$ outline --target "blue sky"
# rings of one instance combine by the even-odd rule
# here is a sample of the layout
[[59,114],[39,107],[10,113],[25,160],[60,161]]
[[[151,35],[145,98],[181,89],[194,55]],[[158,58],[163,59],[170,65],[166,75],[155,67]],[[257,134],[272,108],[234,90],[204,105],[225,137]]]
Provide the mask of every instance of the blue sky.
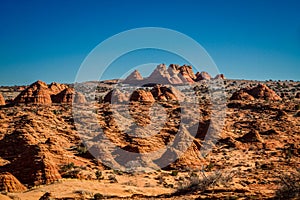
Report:
[[[39,79],[49,82],[55,81],[62,82],[73,82],[80,65],[91,50],[104,40],[120,32],[130,29],[142,27],[162,27],[172,29],[186,34],[201,44],[211,56],[217,65],[220,72],[229,78],[234,78],[264,80],[268,79],[281,80],[300,80],[300,1],[252,0],[205,0],[174,0],[170,1],[146,0],[109,1],[73,0],[30,0],[26,1],[2,0],[0,4],[0,85],[11,85],[28,84]],[[105,78],[118,78],[119,73],[107,73]],[[169,58],[161,62],[171,62]],[[129,67],[124,65],[119,69]]]

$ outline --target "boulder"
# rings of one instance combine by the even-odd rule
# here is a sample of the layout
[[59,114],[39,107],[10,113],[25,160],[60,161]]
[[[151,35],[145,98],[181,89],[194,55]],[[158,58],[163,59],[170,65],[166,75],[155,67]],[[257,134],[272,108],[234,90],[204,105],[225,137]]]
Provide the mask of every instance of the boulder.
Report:
[[247,93],[245,90],[240,90],[238,91],[233,93],[233,94],[230,99],[231,100],[247,100],[251,101],[255,100],[255,98]]
[[254,142],[263,142],[263,141],[259,133],[259,131],[255,130],[251,130],[251,131],[247,133],[241,137],[237,138],[237,140],[245,143]]

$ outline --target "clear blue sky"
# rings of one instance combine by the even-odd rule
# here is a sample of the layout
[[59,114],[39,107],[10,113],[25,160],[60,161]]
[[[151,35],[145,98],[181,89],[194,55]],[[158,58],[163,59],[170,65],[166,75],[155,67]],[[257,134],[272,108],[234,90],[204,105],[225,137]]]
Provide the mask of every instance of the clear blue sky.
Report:
[[[179,31],[191,37],[200,43],[212,57],[218,66],[221,73],[230,78],[238,78],[264,80],[269,79],[282,80],[289,79],[300,80],[300,1],[287,0],[283,1],[269,0],[208,0],[204,1],[198,0],[173,0],[169,1],[157,0],[122,0],[118,1],[112,0],[105,1],[101,0],[94,1],[88,0],[28,0],[24,1],[8,0],[0,0],[0,85],[28,84],[38,79],[48,82],[56,81],[61,82],[74,82],[77,71],[83,60],[92,49],[102,41],[113,35],[126,30],[141,27],[163,27]],[[107,78],[115,78],[113,74],[108,74]]]

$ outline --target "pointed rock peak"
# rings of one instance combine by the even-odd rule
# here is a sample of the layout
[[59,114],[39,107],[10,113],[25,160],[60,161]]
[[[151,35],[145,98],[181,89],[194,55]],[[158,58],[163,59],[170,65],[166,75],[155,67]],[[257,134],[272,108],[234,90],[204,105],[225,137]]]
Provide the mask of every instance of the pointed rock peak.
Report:
[[156,69],[161,70],[166,70],[166,65],[162,63],[162,64],[157,65]]
[[143,81],[143,78],[139,71],[138,70],[134,70],[124,81],[121,81],[126,84],[138,84],[142,79]]
[[5,105],[5,100],[1,93],[0,94],[0,106],[3,105]]
[[217,74],[214,79],[224,79],[222,80],[226,79],[224,75],[225,74]]
[[48,88],[47,84],[44,82],[40,80],[39,80],[35,82],[30,85],[29,88],[42,88],[40,87]]

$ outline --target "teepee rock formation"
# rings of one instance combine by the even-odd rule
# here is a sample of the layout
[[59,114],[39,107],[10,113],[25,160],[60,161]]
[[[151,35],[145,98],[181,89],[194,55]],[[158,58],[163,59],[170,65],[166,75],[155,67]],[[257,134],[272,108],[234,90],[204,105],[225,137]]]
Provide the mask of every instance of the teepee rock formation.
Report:
[[14,176],[11,173],[7,172],[4,172],[0,173],[0,191],[5,192],[22,192],[26,190],[27,188]]
[[86,100],[84,95],[78,92],[77,92],[72,88],[67,88],[65,89],[59,93],[55,95],[52,95],[51,98],[53,103],[67,103],[69,104],[74,102],[75,103],[86,103]]
[[120,103],[127,102],[128,100],[128,98],[125,93],[121,92],[119,89],[116,89],[109,91],[104,97],[103,101],[109,103]]
[[1,93],[0,94],[0,106],[3,105],[5,105],[5,100]]
[[172,84],[181,84],[186,82],[186,81],[182,76],[180,73],[179,67],[181,66],[175,64],[171,64],[171,66],[170,64],[167,70],[170,76],[170,79],[169,79]]
[[171,84],[170,79],[170,74],[168,72],[165,64],[161,64],[156,67],[156,68],[147,79],[147,83],[165,84]]
[[192,68],[192,66],[184,65],[180,67],[179,66],[180,73],[183,78],[185,78],[185,82],[186,81],[189,83],[194,83],[194,80],[196,80],[196,76],[193,71]]
[[122,83],[127,84],[139,84],[143,79],[143,78],[138,70],[134,70],[123,82],[122,80]]
[[14,100],[15,103],[25,103],[44,104],[51,104],[51,94],[52,94],[48,87],[46,83],[39,80],[32,84],[27,88],[20,93]]

